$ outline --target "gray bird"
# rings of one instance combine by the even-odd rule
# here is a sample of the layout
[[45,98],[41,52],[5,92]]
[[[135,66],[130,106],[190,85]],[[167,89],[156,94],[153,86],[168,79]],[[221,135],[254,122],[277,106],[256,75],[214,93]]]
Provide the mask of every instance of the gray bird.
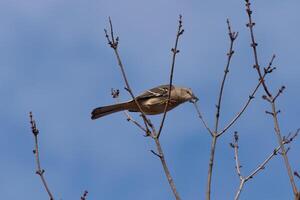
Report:
[[[163,85],[150,89],[135,97],[141,108],[146,115],[154,115],[163,113],[165,108],[166,103],[168,100],[169,89],[169,85]],[[100,107],[94,109],[91,114],[91,119],[95,119],[117,112],[127,110],[131,112],[140,112],[139,108],[136,103],[135,100],[131,100],[131,101]],[[189,88],[180,87],[172,86],[171,89],[170,99],[167,111],[168,111],[185,102],[189,101],[191,102],[199,100],[193,93],[191,89]]]

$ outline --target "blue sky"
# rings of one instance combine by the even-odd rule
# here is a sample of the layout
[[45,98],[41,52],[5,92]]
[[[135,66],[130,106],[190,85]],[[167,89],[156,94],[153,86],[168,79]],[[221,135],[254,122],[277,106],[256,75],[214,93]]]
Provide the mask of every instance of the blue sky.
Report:
[[[1,93],[0,116],[1,126],[0,155],[0,191],[2,199],[48,199],[36,174],[33,153],[33,138],[29,129],[28,112],[33,111],[40,130],[41,161],[50,187],[57,199],[78,199],[85,189],[89,191],[89,199],[127,199],[162,200],[173,198],[159,160],[149,151],[156,148],[152,140],[142,136],[138,129],[127,121],[121,112],[95,121],[90,120],[90,111],[95,107],[113,103],[110,93],[111,88],[121,88],[121,100],[127,100],[130,96],[123,90],[124,84],[112,50],[108,46],[102,30],[108,26],[108,16],[112,17],[116,32],[120,37],[120,53],[133,90],[137,94],[150,87],[168,82],[171,59],[171,48],[174,42],[178,15],[183,14],[185,32],[179,43],[180,53],[177,58],[173,84],[191,87],[200,99],[200,106],[209,124],[213,124],[216,100],[224,68],[229,41],[227,36],[226,17],[231,19],[233,29],[240,32],[235,45],[235,53],[226,85],[221,117],[221,126],[225,126],[247,99],[257,80],[257,73],[252,69],[253,61],[248,32],[245,26],[247,20],[243,1],[179,1],[97,0],[82,1],[34,0],[25,1],[1,0],[0,5],[0,89]],[[256,36],[261,64],[266,65],[274,52],[278,55],[274,63],[277,69],[268,80],[274,92],[283,84],[288,88],[277,102],[281,112],[279,119],[283,134],[300,128],[299,120],[300,32],[299,0],[282,1],[281,0],[253,2]],[[192,105],[187,103],[170,112],[166,121],[161,140],[171,172],[182,199],[194,200],[204,197],[210,142],[211,138],[201,124]],[[228,145],[232,138],[232,131],[240,131],[240,158],[243,166],[242,171],[245,175],[257,166],[277,145],[271,118],[263,113],[270,106],[259,97],[264,93],[260,90],[244,116],[218,142],[213,179],[212,198],[217,199],[232,199],[239,181],[234,169],[233,151]],[[264,171],[246,184],[241,199],[292,199],[292,192],[281,157],[276,156]],[[294,170],[300,170],[299,150],[300,142],[298,138],[292,145],[289,155]],[[160,116],[156,116],[151,119],[158,124]]]

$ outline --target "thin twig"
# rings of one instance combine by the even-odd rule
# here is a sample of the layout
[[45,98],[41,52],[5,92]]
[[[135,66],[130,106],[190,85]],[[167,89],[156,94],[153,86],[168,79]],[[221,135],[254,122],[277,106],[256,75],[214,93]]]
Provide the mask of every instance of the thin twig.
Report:
[[31,127],[32,133],[34,137],[35,145],[35,149],[33,150],[34,156],[35,154],[36,166],[36,174],[40,176],[42,182],[44,187],[47,192],[50,199],[50,200],[54,200],[54,198],[49,188],[45,178],[44,175],[45,170],[41,168],[40,160],[39,155],[38,137],[39,131],[36,125],[36,123],[34,119],[33,120],[33,115],[31,111],[29,114]]
[[197,112],[198,116],[203,124],[204,126],[211,135],[212,136],[213,136],[213,132],[209,127],[204,119],[203,115],[201,113],[198,105],[197,102],[193,102],[194,105]]
[[[124,113],[127,119],[127,121],[131,122],[144,132],[145,132],[146,135],[148,135],[150,131],[145,128],[139,123],[126,111],[124,111]],[[117,104],[118,103],[120,102],[119,97],[120,93],[119,89],[111,89],[111,94],[114,99],[116,99]]]
[[281,86],[281,87],[278,91],[274,98],[272,100],[274,103],[278,97],[282,94],[285,89],[285,86]]
[[176,36],[174,48],[171,49],[172,53],[173,53],[172,60],[170,75],[169,82],[168,98],[166,102],[166,104],[164,110],[163,116],[160,125],[159,130],[157,136],[159,138],[163,128],[164,123],[167,113],[167,112],[171,97],[171,91],[173,79],[174,70],[175,64],[176,56],[180,51],[177,49],[179,38],[183,33],[184,31],[184,29],[182,29],[182,15],[179,16],[178,28]]
[[[263,162],[259,164],[257,168],[253,170],[250,174],[246,176],[242,176],[240,169],[241,167],[240,162],[238,156],[238,138],[237,133],[236,131],[235,136],[234,143],[230,146],[234,148],[234,156],[236,168],[237,173],[240,180],[240,184],[235,196],[234,200],[238,200],[241,192],[246,182],[251,179],[261,171],[265,169],[266,166],[271,159],[278,154],[281,148],[281,145],[280,145],[272,151],[272,152]],[[298,136],[299,130],[299,128],[294,135],[290,137],[288,137],[283,141],[283,145],[285,145],[291,143],[294,139],[294,138]]]
[[267,86],[262,76],[261,70],[259,65],[256,46],[258,45],[255,41],[254,33],[253,28],[255,24],[252,19],[252,11],[250,6],[251,4],[249,0],[245,0],[246,4],[246,9],[248,17],[248,21],[247,26],[249,29],[251,37],[251,46],[253,50],[254,60],[255,58],[255,64],[254,66],[256,69],[260,79],[262,80],[262,84],[266,94],[267,94],[270,104],[271,104],[272,112],[273,119],[275,132],[280,146],[281,152],[282,157],[283,157],[286,168],[290,181],[291,185],[295,198],[299,198],[299,194],[297,186],[296,186],[293,174],[289,160],[287,155],[287,151],[283,143],[283,139],[279,125],[278,117],[277,116],[278,112],[276,108],[276,101],[275,101],[277,97],[274,99],[272,95],[269,91]]
[[125,82],[126,87],[125,89],[127,90],[138,107],[142,117],[145,123],[146,129],[147,134],[149,134],[149,130],[148,125],[151,129],[150,134],[152,135],[150,136],[154,139],[157,149],[158,153],[157,154],[160,159],[166,176],[169,184],[171,188],[176,200],[180,200],[181,199],[177,190],[175,186],[175,184],[168,168],[167,165],[162,148],[160,144],[159,138],[157,137],[158,135],[153,124],[151,122],[147,117],[141,107],[139,103],[135,97],[127,79],[125,71],[119,54],[118,49],[119,38],[114,39],[113,27],[111,19],[109,17],[110,33],[110,37],[108,34],[107,30],[103,30],[105,31],[105,36],[111,48],[113,48],[115,54],[118,62],[118,64],[121,70],[123,78]]
[[255,25],[255,24],[252,19],[252,11],[250,7],[251,3],[250,4],[249,0],[245,0],[246,4],[246,11],[248,15],[248,19],[249,21],[246,25],[249,29],[250,30],[251,42],[251,48],[252,46],[255,62],[255,63],[253,67],[256,69],[259,76],[259,79],[261,79],[263,87],[268,96],[272,96],[267,87],[265,83],[265,81],[261,72],[260,66],[259,64],[257,52],[257,48],[256,48],[258,44],[257,44],[255,40],[253,28]]
[[[105,36],[107,39],[108,43],[112,49],[113,49],[117,59],[119,67],[120,67],[123,79],[124,79],[126,87],[127,92],[128,91],[132,98],[135,102],[138,107],[138,108],[144,119],[148,120],[147,119],[146,115],[142,109],[141,106],[135,97],[131,88],[128,81],[123,64],[122,62],[118,51],[119,38],[118,36],[115,40],[114,35],[113,27],[112,23],[111,18],[109,18],[110,32],[110,37],[108,34],[107,30],[105,29],[104,28]],[[147,122],[151,127],[151,122],[150,124],[147,120]],[[155,129],[153,126],[150,128]]]
[[258,90],[262,82],[260,80],[259,82],[256,86],[253,91],[249,96],[247,101],[242,108],[241,111],[238,112],[235,116],[225,128],[216,135],[220,136],[226,132],[239,118],[242,115],[249,105],[254,98],[254,96]]
[[234,42],[238,35],[238,33],[232,32],[232,31],[229,20],[227,19],[228,32],[230,41],[230,45],[229,50],[227,54],[227,63],[224,72],[223,78],[220,87],[220,89],[218,97],[218,101],[216,107],[217,108],[215,118],[215,123],[214,132],[210,135],[212,135],[212,140],[210,152],[210,157],[209,162],[208,173],[206,193],[206,200],[210,200],[211,192],[211,181],[213,169],[214,160],[216,144],[218,135],[217,136],[218,130],[219,120],[220,116],[220,112],[223,94],[225,83],[229,69],[231,61],[231,59],[234,53],[233,48]]
[[266,67],[264,71],[263,78],[258,80],[260,81],[258,83],[256,86],[253,91],[249,96],[247,101],[242,108],[235,116],[225,128],[217,134],[219,136],[226,132],[241,116],[247,108],[251,102],[255,97],[255,95],[261,85],[263,79],[264,81],[267,74],[268,74],[272,73],[275,68],[272,67],[274,59],[275,59],[275,55],[273,55],[267,67]]
[[81,200],[87,200],[88,191],[86,189],[80,199]]
[[220,112],[223,95],[224,88],[226,79],[229,72],[229,70],[231,59],[234,53],[233,48],[234,42],[238,35],[238,33],[232,32],[230,24],[229,19],[227,19],[228,31],[229,36],[230,40],[230,45],[229,50],[227,54],[228,57],[226,66],[224,72],[224,74],[220,88],[219,94],[218,97],[218,102],[216,106],[217,110],[216,109],[215,120],[215,129],[214,133],[217,134],[219,122],[220,116]]
[[241,167],[238,155],[238,148],[239,150],[238,141],[239,137],[237,132],[235,132],[234,137],[234,143],[231,145],[234,149],[235,166],[239,179],[242,180],[243,178],[241,174],[241,170],[240,172]]
[[275,102],[272,102],[271,104],[272,108],[273,118],[275,129],[274,127],[276,133],[279,144],[280,144],[281,154],[283,157],[284,161],[287,171],[290,181],[294,194],[294,196],[296,196],[298,195],[298,191],[294,178],[290,163],[289,164],[289,159],[287,155],[287,151],[284,146],[283,141],[283,139],[281,135],[281,131],[280,129],[277,115],[278,115],[276,108],[276,106]]
[[300,176],[298,172],[296,171],[294,171],[294,175],[298,178],[300,179]]

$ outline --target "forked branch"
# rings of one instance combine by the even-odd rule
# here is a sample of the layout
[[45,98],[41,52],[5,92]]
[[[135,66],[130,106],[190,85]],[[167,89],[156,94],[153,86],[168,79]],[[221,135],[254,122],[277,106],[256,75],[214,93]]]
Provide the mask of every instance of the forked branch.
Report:
[[[261,171],[265,169],[266,166],[271,159],[278,154],[281,148],[281,145],[280,145],[272,151],[272,152],[263,162],[259,164],[257,168],[252,171],[249,175],[245,176],[242,175],[241,171],[241,167],[238,154],[239,145],[238,144],[239,137],[237,132],[236,131],[234,135],[234,139],[233,143],[230,143],[230,145],[234,150],[235,167],[236,169],[237,174],[240,180],[240,183],[234,199],[237,200],[238,200],[242,191],[244,187],[244,184],[251,179]],[[283,141],[283,145],[285,145],[291,143],[294,139],[294,138],[298,136],[299,132],[299,129],[298,129],[295,134],[288,137]]]
[[167,113],[167,112],[171,97],[171,91],[173,80],[174,69],[175,65],[176,55],[180,52],[177,47],[178,47],[178,45],[179,37],[183,34],[184,30],[182,27],[183,27],[182,22],[182,16],[180,15],[179,17],[178,28],[176,36],[174,48],[171,49],[172,53],[173,53],[172,60],[170,75],[169,79],[169,83],[168,98],[165,106],[163,115],[159,129],[157,136],[157,138],[159,138],[162,131],[165,120]]
[[280,146],[281,152],[284,162],[290,181],[293,193],[294,193],[295,198],[299,198],[299,192],[295,182],[289,159],[287,155],[287,151],[283,143],[283,139],[280,128],[278,118],[278,114],[279,112],[276,107],[276,101],[279,95],[282,93],[283,89],[279,91],[275,96],[274,98],[272,94],[269,90],[262,74],[261,69],[259,63],[257,51],[257,43],[255,40],[254,32],[253,28],[255,25],[252,18],[253,11],[251,9],[251,5],[250,0],[245,0],[246,4],[246,10],[248,17],[248,22],[246,25],[249,29],[251,40],[251,46],[253,50],[254,62],[255,62],[254,67],[255,68],[262,83],[266,95],[262,97],[269,102],[271,107],[272,111],[268,111],[272,116],[273,117],[274,127],[277,139]]
[[[218,136],[218,130],[220,115],[221,106],[223,95],[224,88],[226,79],[229,72],[230,62],[231,64],[231,59],[234,53],[233,48],[234,42],[236,39],[238,35],[238,33],[232,31],[229,20],[227,19],[228,32],[230,41],[230,46],[227,55],[227,63],[224,72],[223,78],[220,87],[217,104],[216,106],[215,123],[214,131],[213,132],[209,131],[212,136],[212,141],[210,151],[210,156],[208,170],[208,174],[206,190],[206,200],[210,200],[211,192],[211,181],[213,169],[214,160],[216,145],[217,140]],[[200,118],[205,125],[203,118],[201,116]],[[210,130],[209,128],[206,129]]]
[[126,87],[125,86],[126,91],[128,91],[132,98],[135,102],[143,118],[143,119],[147,120],[147,124],[153,129],[155,129],[151,122],[149,121],[141,107],[141,106],[138,101],[137,101],[133,92],[129,84],[125,71],[124,67],[122,62],[118,51],[119,37],[116,37],[115,39],[114,32],[112,22],[110,17],[109,16],[110,33],[110,37],[107,30],[105,29],[104,29],[106,40],[107,38],[108,43],[112,49],[113,49],[117,59],[117,61],[121,71],[123,79],[124,79]]
[[[115,39],[112,22],[110,18],[109,17],[110,33],[105,29],[105,36],[107,39],[108,43],[112,49],[113,49],[117,59],[119,67],[120,67],[124,81],[126,86],[125,89],[128,91],[132,98],[135,102],[141,114],[141,116],[145,123],[145,128],[138,123],[133,120],[127,112],[127,120],[131,121],[146,133],[146,135],[150,135],[154,140],[156,145],[157,151],[156,155],[159,157],[169,184],[171,188],[176,200],[180,200],[181,199],[177,190],[173,179],[168,168],[162,148],[159,139],[159,135],[156,131],[154,126],[148,118],[142,109],[141,106],[135,97],[132,90],[130,86],[126,75],[125,70],[123,65],[118,51],[119,37]],[[172,68],[170,78],[170,87],[172,84],[173,70],[175,63],[175,57],[174,60],[174,64],[172,64]],[[177,49],[177,45],[178,41],[176,39],[176,44],[174,49],[175,55],[179,52]],[[179,20],[180,28],[180,36],[183,32],[182,28],[181,30],[182,24],[181,26],[182,21],[180,16],[180,22]],[[167,99],[170,99],[170,94],[169,92],[169,98]],[[160,129],[162,129],[163,123],[162,124],[162,125]]]
[[231,64],[231,59],[234,53],[233,48],[234,42],[238,36],[238,32],[232,32],[232,30],[230,24],[229,19],[227,19],[228,32],[230,40],[230,45],[229,50],[227,54],[228,57],[226,66],[224,72],[224,74],[220,88],[219,94],[218,97],[218,101],[216,106],[215,123],[214,134],[216,135],[218,131],[218,127],[219,123],[221,106],[223,95],[224,88],[226,79],[229,72],[230,62]]
[[241,116],[245,111],[250,104],[251,102],[255,97],[255,95],[262,83],[262,80],[265,80],[265,77],[269,74],[273,72],[276,68],[272,66],[275,58],[275,54],[274,54],[271,59],[271,60],[266,68],[264,68],[264,72],[263,77],[261,80],[260,78],[258,83],[251,94],[249,96],[247,101],[242,108],[236,115],[229,123],[224,129],[217,134],[219,136],[226,132]]

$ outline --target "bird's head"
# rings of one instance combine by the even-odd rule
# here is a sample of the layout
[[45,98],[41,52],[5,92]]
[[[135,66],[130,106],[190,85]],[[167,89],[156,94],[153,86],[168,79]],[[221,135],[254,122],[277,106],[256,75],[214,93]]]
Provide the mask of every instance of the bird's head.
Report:
[[181,99],[181,100],[185,102],[186,101],[194,102],[198,101],[198,99],[194,94],[191,89],[192,88],[180,88],[180,95],[179,95]]

